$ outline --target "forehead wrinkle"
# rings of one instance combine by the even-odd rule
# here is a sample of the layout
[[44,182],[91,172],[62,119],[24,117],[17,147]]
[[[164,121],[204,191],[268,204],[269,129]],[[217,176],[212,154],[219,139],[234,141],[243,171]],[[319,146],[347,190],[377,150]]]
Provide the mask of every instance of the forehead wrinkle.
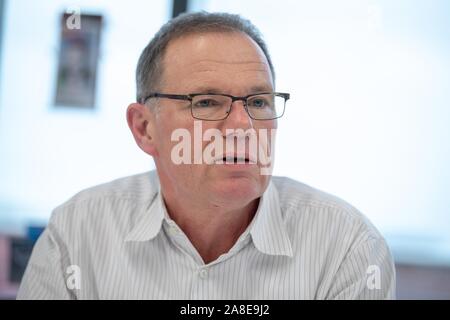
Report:
[[[270,75],[266,69],[244,69],[246,70],[239,69],[235,71],[229,70],[224,74],[221,70],[212,70],[198,70],[191,72],[191,80],[187,86],[192,91],[193,89],[197,93],[205,92],[207,91],[213,93],[226,93],[231,94],[233,85],[238,85],[242,89],[243,82],[246,83],[244,91],[250,94],[259,91],[271,91],[273,86]],[[254,87],[261,88],[268,88],[263,90],[255,90]],[[222,82],[220,79],[228,79],[229,81]],[[217,77],[218,73],[222,76]],[[251,84],[251,88],[247,87]],[[246,95],[242,93],[241,95]]]
[[[234,64],[234,68],[231,63],[225,65],[220,62],[214,64],[196,63],[189,65],[185,67],[179,67],[171,68],[171,78],[179,78],[180,72],[185,75],[189,73],[189,77],[195,77],[208,76],[217,73],[232,74],[236,74],[255,73],[255,76],[259,77],[267,75],[270,79],[271,77],[270,70],[266,64],[257,62],[258,63],[247,63],[248,65],[243,68],[242,63],[238,64]],[[176,73],[179,73],[178,77]],[[175,74],[172,72],[176,72]]]
[[209,64],[207,65],[199,64],[195,64],[191,65],[185,70],[193,76],[198,76],[217,73],[236,74],[255,73],[256,76],[260,77],[262,74],[270,76],[270,71],[266,64],[262,63],[249,63],[244,67],[240,64],[235,64],[234,67],[229,64],[225,67],[221,63],[214,65]]
[[[244,70],[240,70],[233,71],[231,70],[227,72],[235,74],[250,72],[258,72],[265,73],[268,71],[265,69],[248,69]],[[199,74],[212,73],[218,72],[218,70],[194,70],[192,73],[192,74],[196,73],[195,74],[199,75]]]
[[207,59],[203,59],[200,61],[198,61],[192,64],[212,63],[217,64],[259,64],[266,65],[266,63],[261,61],[249,60],[245,60],[227,61],[223,60]]
[[247,65],[259,70],[260,69],[266,71],[269,69],[266,63],[257,61],[233,61],[211,60],[207,60],[203,59],[202,61],[195,62],[189,65],[192,69],[204,70],[207,69],[218,69],[222,67],[224,65],[231,66],[231,68],[234,64],[236,67],[242,67],[242,65]]

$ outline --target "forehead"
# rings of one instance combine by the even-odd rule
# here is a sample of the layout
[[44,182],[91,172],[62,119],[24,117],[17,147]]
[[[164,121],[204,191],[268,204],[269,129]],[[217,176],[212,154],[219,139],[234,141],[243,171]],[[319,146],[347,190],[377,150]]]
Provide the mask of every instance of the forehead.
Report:
[[197,88],[209,87],[224,90],[236,90],[236,86],[242,89],[254,87],[263,87],[272,88],[272,79],[268,62],[261,48],[246,34],[235,32],[207,32],[209,33],[193,34],[178,38],[168,44],[163,60],[164,68],[163,81],[165,89],[193,90]]

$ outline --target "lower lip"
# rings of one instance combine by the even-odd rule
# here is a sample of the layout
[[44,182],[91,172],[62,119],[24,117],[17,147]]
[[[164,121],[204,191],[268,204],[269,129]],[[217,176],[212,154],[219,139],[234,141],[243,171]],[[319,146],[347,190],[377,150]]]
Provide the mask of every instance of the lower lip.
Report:
[[227,163],[225,162],[221,164],[216,164],[225,168],[230,169],[240,170],[244,170],[252,168],[256,166],[256,163],[249,163],[251,162],[245,163]]

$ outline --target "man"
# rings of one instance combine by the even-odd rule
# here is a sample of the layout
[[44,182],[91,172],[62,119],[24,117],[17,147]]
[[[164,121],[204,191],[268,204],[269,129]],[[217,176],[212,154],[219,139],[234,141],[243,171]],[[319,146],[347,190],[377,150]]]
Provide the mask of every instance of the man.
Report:
[[[382,299],[394,297],[395,277],[391,255],[383,238],[364,216],[345,202],[293,180],[271,176],[274,136],[278,118],[283,115],[288,94],[275,92],[274,71],[266,46],[254,25],[236,15],[226,14],[193,13],[179,16],[162,27],[142,53],[137,68],[137,101],[127,108],[127,121],[137,145],[155,160],[156,171],[121,179],[83,191],[55,210],[46,229],[36,244],[19,291],[18,298],[117,299]],[[200,143],[188,143],[185,149],[182,145],[184,136],[197,137],[201,137]]]

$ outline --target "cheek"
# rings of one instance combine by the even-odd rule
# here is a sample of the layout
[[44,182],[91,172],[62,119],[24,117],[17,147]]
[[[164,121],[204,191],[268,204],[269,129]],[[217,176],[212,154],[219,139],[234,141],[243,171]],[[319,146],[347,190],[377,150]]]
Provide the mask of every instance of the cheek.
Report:
[[275,120],[265,121],[260,121],[257,125],[259,126],[257,127],[268,129],[268,130],[273,129],[277,129],[278,125],[278,121],[276,118]]
[[[164,125],[159,125],[158,132],[157,141],[155,141],[157,148],[159,154],[162,161],[169,165],[176,165],[172,159],[172,152],[175,152],[181,148],[183,151],[189,151],[193,144],[193,134],[192,123],[188,123],[180,121],[176,125],[174,119],[161,119],[160,123]],[[181,167],[186,165],[177,165],[177,167]]]
[[170,165],[171,163],[172,165],[171,157],[171,153],[175,146],[181,143],[182,140],[176,140],[172,141],[171,139],[173,130],[169,130],[165,129],[167,130],[162,131],[160,136],[157,142],[157,148],[159,152],[160,157],[166,162],[170,161]]
[[260,123],[259,122],[257,126],[255,126],[256,133],[258,137],[259,141],[262,137],[262,141],[267,141],[268,143],[272,143],[272,140],[275,140],[277,132],[277,120],[273,120],[271,121],[265,121]]

